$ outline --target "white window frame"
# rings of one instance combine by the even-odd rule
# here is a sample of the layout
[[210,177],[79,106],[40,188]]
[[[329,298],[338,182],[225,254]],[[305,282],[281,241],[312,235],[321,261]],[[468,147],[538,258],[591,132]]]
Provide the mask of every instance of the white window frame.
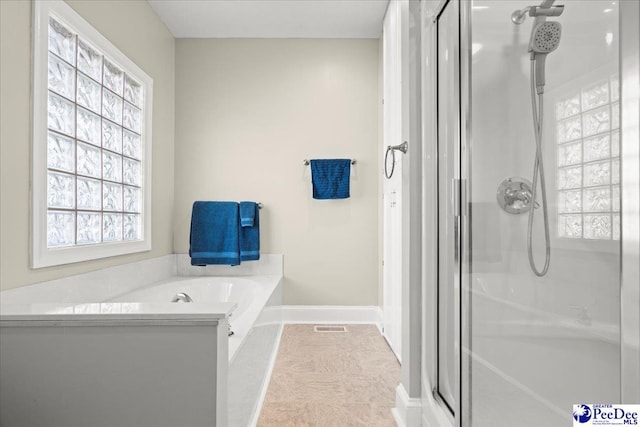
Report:
[[[46,1],[32,1],[33,13],[33,45],[32,76],[33,80],[32,119],[31,234],[31,268],[37,268],[65,264],[151,250],[152,245],[151,214],[151,167],[153,80],[147,74],[62,0]],[[141,240],[78,245],[52,248],[47,248],[47,143],[48,95],[48,26],[50,16],[86,40],[108,57],[110,61],[136,78],[143,87],[144,92],[143,119],[141,125],[141,163],[143,171],[141,178],[142,197],[141,204]]]

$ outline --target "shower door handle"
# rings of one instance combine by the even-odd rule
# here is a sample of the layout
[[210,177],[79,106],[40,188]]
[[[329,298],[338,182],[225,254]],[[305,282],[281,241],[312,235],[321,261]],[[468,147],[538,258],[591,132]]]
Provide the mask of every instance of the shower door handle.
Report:
[[452,179],[452,186],[453,208],[453,213],[456,218],[461,216],[460,206],[461,184],[461,179]]
[[465,180],[461,179],[452,179],[452,193],[453,213],[455,217],[461,217],[465,215],[464,209],[466,205],[466,191]]
[[451,180],[452,189],[451,193],[452,195],[453,225],[453,259],[457,269],[459,265],[460,257],[459,234],[460,236],[460,179],[455,178]]

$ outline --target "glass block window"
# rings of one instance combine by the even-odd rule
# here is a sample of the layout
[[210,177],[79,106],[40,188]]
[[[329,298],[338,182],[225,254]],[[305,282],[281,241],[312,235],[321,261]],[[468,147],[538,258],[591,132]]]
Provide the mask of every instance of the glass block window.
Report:
[[[34,39],[34,167],[33,234],[34,258],[54,250],[61,262],[33,262],[35,267],[97,258],[150,249],[149,230],[149,213],[144,210],[151,203],[145,183],[149,176],[150,132],[147,127],[150,122],[152,81],[143,71],[62,1],[35,3],[38,27]],[[73,254],[72,248],[77,248],[76,255],[59,257],[60,253]],[[101,246],[110,248],[91,252],[93,248]]]
[[557,178],[558,202],[558,236],[562,238],[583,239],[620,240],[619,137],[619,84],[617,75],[611,77],[585,87],[556,103]]
[[[53,17],[49,17],[48,38],[48,138],[47,170],[48,178],[47,217],[47,247],[92,244],[128,240],[139,240],[141,236],[140,223],[142,186],[140,178],[142,171],[140,150],[144,95],[142,85],[131,75],[119,67],[97,48]],[[126,131],[127,151],[123,150],[123,136]]]

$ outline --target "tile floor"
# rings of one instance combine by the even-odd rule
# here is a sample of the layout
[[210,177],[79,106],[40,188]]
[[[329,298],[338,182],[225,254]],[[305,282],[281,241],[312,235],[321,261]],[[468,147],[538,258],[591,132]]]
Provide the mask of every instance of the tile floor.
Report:
[[395,426],[391,410],[395,405],[395,389],[400,381],[400,365],[375,326],[371,325],[346,325],[347,332],[314,332],[314,325],[285,325],[271,379],[258,424],[259,427],[312,426],[340,427],[361,426],[372,427]]

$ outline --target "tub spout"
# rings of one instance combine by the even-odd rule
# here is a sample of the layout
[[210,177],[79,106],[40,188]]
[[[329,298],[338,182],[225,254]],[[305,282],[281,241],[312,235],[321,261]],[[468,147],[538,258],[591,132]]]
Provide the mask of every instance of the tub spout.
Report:
[[178,301],[187,302],[193,302],[192,298],[187,294],[182,292],[177,294],[172,298],[171,302],[180,302]]

